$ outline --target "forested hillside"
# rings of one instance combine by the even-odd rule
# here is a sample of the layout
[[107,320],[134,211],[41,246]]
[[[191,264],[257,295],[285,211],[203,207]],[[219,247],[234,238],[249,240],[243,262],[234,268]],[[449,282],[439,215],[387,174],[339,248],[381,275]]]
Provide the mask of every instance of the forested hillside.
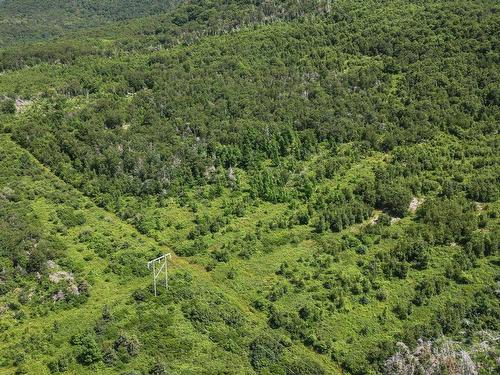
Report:
[[174,6],[180,0],[150,0],[146,1],[130,0],[74,0],[70,1],[64,0],[1,0],[0,5],[0,47],[12,44],[19,44],[23,42],[49,38],[61,35],[73,30],[84,29],[103,25],[112,21],[123,20],[162,13]]
[[[0,126],[0,373],[212,374],[412,374],[413,369],[430,374],[492,374],[499,371],[500,199],[499,3],[492,1],[305,1],[195,0],[171,2],[47,2],[46,13],[35,13],[35,3],[20,12],[20,2],[2,1],[0,6],[18,17],[60,17],[70,23],[59,40],[29,42],[62,33],[50,24],[32,30],[19,23],[21,33],[0,40]],[[147,261],[170,251],[173,255],[170,287],[154,297]],[[79,19],[67,18],[78,7]],[[26,43],[22,48],[7,45]]]

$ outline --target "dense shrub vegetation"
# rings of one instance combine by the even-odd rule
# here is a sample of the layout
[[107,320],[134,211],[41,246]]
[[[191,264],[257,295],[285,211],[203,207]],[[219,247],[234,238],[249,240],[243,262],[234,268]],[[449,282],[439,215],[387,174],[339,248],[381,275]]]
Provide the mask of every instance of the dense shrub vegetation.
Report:
[[29,41],[49,38],[61,35],[69,31],[88,28],[103,25],[111,21],[130,19],[144,15],[150,15],[165,11],[179,1],[173,0],[163,1],[155,0],[146,2],[133,0],[112,1],[108,0],[87,0],[70,2],[61,0],[3,0],[0,4],[0,47],[12,44],[19,44],[25,41]]
[[[311,1],[192,0],[165,2],[30,2],[1,1],[0,56],[0,335],[0,366],[19,372],[132,373],[164,374],[169,373],[348,374],[405,373],[414,364],[427,369],[421,350],[428,350],[444,370],[453,367],[484,374],[498,372],[498,348],[494,345],[499,329],[499,154],[498,35],[499,7],[494,1]],[[155,298],[146,262],[165,252],[175,252],[169,271],[169,289],[160,286]]]

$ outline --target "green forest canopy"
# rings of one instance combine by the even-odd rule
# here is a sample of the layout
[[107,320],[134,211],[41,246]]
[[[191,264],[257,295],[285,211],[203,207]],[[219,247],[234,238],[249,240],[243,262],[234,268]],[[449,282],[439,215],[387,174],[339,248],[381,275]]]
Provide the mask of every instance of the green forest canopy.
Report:
[[[207,372],[300,374],[393,372],[408,365],[408,355],[429,344],[441,366],[465,366],[460,350],[470,353],[474,370],[485,374],[497,372],[498,347],[489,338],[498,334],[499,308],[496,292],[499,274],[499,183],[498,6],[497,2],[321,1],[200,1],[134,3],[116,12],[117,2],[79,2],[79,17],[50,1],[44,13],[15,7],[19,2],[0,2],[13,16],[33,20],[32,27],[3,40],[0,52],[0,131],[0,249],[2,268],[0,292],[2,351],[0,365],[7,371],[121,373],[123,368],[150,374]],[[171,287],[154,299],[145,262],[169,250],[175,252]],[[60,32],[47,19],[71,23]],[[446,354],[450,339],[455,341],[453,355]],[[63,34],[59,39],[32,42]],[[22,41],[26,47],[8,46]]]

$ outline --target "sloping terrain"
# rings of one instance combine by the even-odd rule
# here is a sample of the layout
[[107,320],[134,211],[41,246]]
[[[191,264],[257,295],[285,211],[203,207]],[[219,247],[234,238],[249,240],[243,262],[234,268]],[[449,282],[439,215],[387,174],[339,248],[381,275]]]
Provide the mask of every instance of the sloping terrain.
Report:
[[123,20],[166,12],[179,2],[175,0],[162,1],[158,0],[148,1],[126,0],[117,1],[109,0],[80,0],[76,1],[54,0],[1,0],[0,5],[0,47],[26,42],[51,38],[65,34],[71,31],[90,28],[104,25],[112,21]]
[[[19,373],[41,374],[50,372],[91,373],[112,373],[126,369],[148,370],[165,366],[176,373],[208,373],[227,372],[248,373],[252,340],[263,338],[273,340],[284,358],[275,364],[280,368],[297,366],[298,358],[314,357],[280,336],[266,333],[265,324],[260,313],[251,308],[227,286],[215,284],[204,270],[191,265],[179,258],[174,258],[170,264],[170,290],[159,287],[159,298],[152,295],[151,276],[146,266],[147,261],[170,250],[155,241],[138,233],[134,228],[101,209],[39,165],[37,161],[2,135],[0,163],[2,169],[0,209],[2,230],[0,237],[2,264],[1,328],[2,332],[1,361],[3,372],[10,373],[13,364]],[[261,356],[271,356],[264,347]]]
[[[429,345],[444,372],[461,367],[465,373],[495,373],[498,369],[499,195],[498,3],[492,2],[353,2],[189,1],[167,14],[113,24],[19,51],[1,50],[0,113],[0,253],[3,259],[0,280],[1,363],[4,372],[137,373],[352,374],[407,373],[417,360],[424,368],[432,363],[417,353]],[[170,288],[154,298],[146,261],[170,250],[175,253]]]

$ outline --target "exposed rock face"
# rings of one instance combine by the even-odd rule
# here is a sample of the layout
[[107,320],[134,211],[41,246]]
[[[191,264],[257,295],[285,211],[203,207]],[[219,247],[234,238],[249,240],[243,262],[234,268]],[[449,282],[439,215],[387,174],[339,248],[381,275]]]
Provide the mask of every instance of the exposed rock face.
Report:
[[70,287],[69,285],[68,290],[74,295],[79,295],[80,293],[79,289],[78,289],[77,285],[73,284],[70,284]]
[[28,100],[25,100],[18,98],[15,101],[16,110],[17,112],[21,112],[23,110],[28,106],[32,104],[32,101]]
[[235,182],[236,180],[236,176],[234,171],[232,167],[231,166],[228,170],[228,178],[231,182]]
[[64,291],[63,293],[60,289],[58,292],[53,295],[52,296],[53,301],[56,302],[62,300],[64,300],[65,296]]
[[[80,291],[76,283],[75,282],[73,274],[65,271],[56,271],[58,272],[54,272],[49,275],[49,280],[54,283],[57,284],[62,281],[66,281],[68,284],[67,291],[72,294],[75,295],[79,295]],[[59,298],[54,295],[52,300],[57,301],[61,299]],[[64,297],[64,292],[63,295],[62,300]],[[62,291],[59,292],[62,293]]]
[[425,199],[420,199],[416,197],[413,197],[412,201],[410,202],[409,209],[410,212],[415,213],[418,208],[423,204],[424,200]]
[[392,217],[390,221],[391,226],[392,225],[400,221],[401,219],[402,218]]
[[52,282],[57,284],[58,283],[62,280],[65,280],[69,282],[73,282],[74,280],[74,278],[72,274],[68,272],[64,271],[58,271],[49,275],[49,280]]
[[379,219],[380,215],[381,214],[377,213],[370,219],[369,223],[370,225],[374,225],[377,224]]

